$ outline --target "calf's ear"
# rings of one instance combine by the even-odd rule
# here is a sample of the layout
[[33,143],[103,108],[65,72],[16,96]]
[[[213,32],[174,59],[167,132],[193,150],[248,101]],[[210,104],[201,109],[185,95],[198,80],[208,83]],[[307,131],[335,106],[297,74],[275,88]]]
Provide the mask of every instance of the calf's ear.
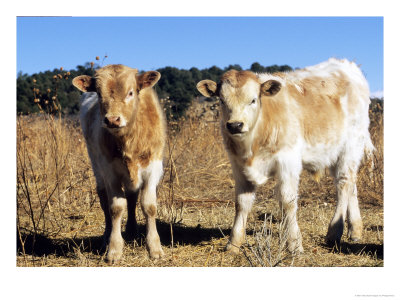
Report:
[[95,80],[91,77],[87,75],[76,76],[72,81],[72,84],[81,91],[84,92],[94,92],[96,91],[95,84]]
[[159,72],[155,71],[149,71],[140,75],[136,75],[137,85],[138,90],[141,90],[145,88],[152,87],[158,82],[161,77],[161,75]]
[[198,82],[196,86],[199,92],[204,96],[209,98],[214,96],[218,96],[216,94],[217,89],[217,85],[214,81],[210,80],[201,80],[203,81]]
[[268,80],[261,85],[261,93],[266,96],[273,96],[277,94],[280,90],[281,88],[281,84],[279,81],[273,80]]

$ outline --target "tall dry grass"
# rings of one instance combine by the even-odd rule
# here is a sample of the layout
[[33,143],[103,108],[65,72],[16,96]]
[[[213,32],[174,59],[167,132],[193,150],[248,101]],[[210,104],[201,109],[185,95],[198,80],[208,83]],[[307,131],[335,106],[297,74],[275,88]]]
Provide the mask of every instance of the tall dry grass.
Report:
[[[44,114],[18,117],[17,124],[17,224],[18,242],[23,250],[27,245],[31,250],[35,248],[36,238],[45,236],[49,238],[55,237],[78,230],[70,225],[69,219],[74,217],[82,219],[82,223],[87,222],[87,215],[96,199],[95,186],[82,135],[77,121]],[[28,246],[25,239],[27,235],[31,237]]]
[[[248,236],[239,258],[226,258],[221,250],[227,241],[234,214],[234,183],[229,162],[221,140],[215,106],[212,113],[207,119],[189,113],[191,117],[170,123],[164,163],[164,175],[158,189],[158,216],[160,220],[158,226],[163,244],[168,246],[171,252],[167,254],[168,260],[160,261],[159,265],[204,266],[240,265],[259,266],[304,265],[329,265],[329,261],[307,258],[303,262],[294,261],[286,251],[285,235],[279,209],[273,195],[274,180],[259,189],[253,211],[249,217]],[[22,266],[63,265],[94,266],[99,264],[101,257],[97,252],[104,229],[104,220],[97,198],[94,179],[78,119],[41,114],[17,117],[17,264]],[[335,191],[331,179],[327,176],[318,184],[305,172],[301,178],[299,209],[299,221],[304,240],[305,251],[316,256],[322,252],[328,256],[331,250],[324,248],[322,240],[333,212]],[[362,165],[359,176],[358,190],[362,212],[366,209],[381,213],[383,203],[383,110],[371,112],[371,134],[376,150],[374,154],[374,170],[371,178],[366,167]],[[375,214],[373,219],[369,214],[363,215],[366,225],[365,231],[374,242],[362,251],[372,250],[375,254],[365,256],[365,261],[342,259],[352,265],[380,265],[380,244],[383,244],[383,215]],[[130,244],[131,254],[125,254],[126,260],[122,265],[154,265],[154,262],[143,260],[145,256],[143,241],[139,239]],[[144,216],[138,208],[138,224],[144,224]]]

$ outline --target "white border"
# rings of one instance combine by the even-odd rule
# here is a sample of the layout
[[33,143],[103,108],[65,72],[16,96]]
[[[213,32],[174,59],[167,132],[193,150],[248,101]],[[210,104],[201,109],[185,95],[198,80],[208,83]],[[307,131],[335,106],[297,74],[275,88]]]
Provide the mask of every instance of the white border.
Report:
[[[3,143],[1,155],[1,182],[6,191],[2,198],[1,223],[2,233],[1,252],[2,294],[14,298],[69,299],[118,297],[122,294],[132,298],[141,296],[167,298],[190,298],[198,299],[222,297],[231,299],[258,297],[257,299],[291,298],[308,299],[363,299],[356,294],[382,294],[400,296],[399,286],[397,282],[399,264],[397,254],[398,245],[396,215],[399,208],[399,197],[395,190],[399,165],[398,154],[399,102],[395,72],[400,70],[398,56],[400,52],[398,40],[399,17],[396,1],[342,1],[282,1],[226,1],[208,0],[192,2],[171,0],[165,1],[73,1],[58,2],[50,1],[17,1],[2,8],[2,45],[1,54],[5,68],[1,73],[2,93],[3,111],[7,113],[3,125]],[[269,269],[229,268],[103,268],[99,269],[89,268],[15,268],[15,171],[15,125],[16,16],[65,16],[223,16],[384,16],[385,44],[384,54],[385,68],[385,209],[385,255],[383,268],[281,268]]]

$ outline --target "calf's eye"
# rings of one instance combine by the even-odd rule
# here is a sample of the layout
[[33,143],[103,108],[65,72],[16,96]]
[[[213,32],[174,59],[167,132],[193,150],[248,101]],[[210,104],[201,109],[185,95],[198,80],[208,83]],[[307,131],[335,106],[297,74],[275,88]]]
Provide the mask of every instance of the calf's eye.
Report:
[[256,102],[256,98],[254,98],[251,103],[251,104],[255,104]]
[[134,96],[133,95],[133,92],[131,90],[128,95],[130,97]]

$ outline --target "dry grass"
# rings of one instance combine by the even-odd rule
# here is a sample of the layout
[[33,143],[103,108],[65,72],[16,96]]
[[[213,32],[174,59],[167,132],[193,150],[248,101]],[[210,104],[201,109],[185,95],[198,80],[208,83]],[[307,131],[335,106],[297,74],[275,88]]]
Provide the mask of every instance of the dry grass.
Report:
[[[332,249],[325,246],[324,237],[335,207],[335,191],[330,177],[326,176],[317,184],[308,173],[302,174],[298,218],[303,237],[304,255],[293,257],[286,252],[278,203],[273,198],[273,180],[258,190],[256,202],[250,215],[247,230],[247,241],[238,256],[227,255],[223,250],[227,241],[234,214],[234,185],[229,162],[221,141],[218,122],[190,119],[171,124],[165,162],[165,173],[159,188],[158,229],[166,256],[158,260],[149,259],[144,243],[144,217],[138,208],[139,232],[143,238],[127,243],[122,261],[115,266],[217,266],[383,266],[383,112],[373,112],[371,116],[371,134],[376,147],[374,172],[371,179],[365,166],[361,167],[358,184],[361,212],[364,223],[364,239],[359,243],[350,243],[345,236],[339,248]],[[64,118],[53,118],[44,114],[17,117],[17,239],[18,243],[17,266],[107,266],[98,251],[104,227],[103,215],[95,192],[95,182],[78,121]]]

